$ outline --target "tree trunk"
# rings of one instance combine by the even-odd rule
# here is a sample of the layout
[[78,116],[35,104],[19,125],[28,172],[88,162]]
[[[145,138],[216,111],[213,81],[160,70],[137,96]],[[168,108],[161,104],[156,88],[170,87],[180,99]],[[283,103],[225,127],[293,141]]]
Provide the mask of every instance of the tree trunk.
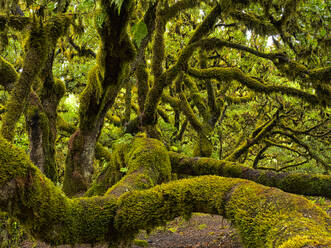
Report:
[[30,97],[26,114],[26,120],[29,136],[29,141],[30,159],[45,175],[53,181],[57,181],[58,177],[57,172],[57,168],[55,156],[55,145],[57,134],[56,122],[57,120],[57,108],[60,100],[63,96],[65,92],[65,84],[58,79],[54,79],[52,71],[54,56],[54,48],[55,44],[49,48],[46,64],[41,73],[40,78],[42,82],[42,89],[39,96],[33,91],[30,93]]
[[100,134],[106,114],[113,104],[118,93],[126,76],[128,63],[134,58],[135,52],[134,48],[127,34],[127,25],[132,9],[132,1],[127,0],[123,2],[120,12],[114,3],[106,2],[102,3],[106,16],[101,26],[97,28],[101,38],[101,42],[98,59],[98,64],[89,72],[88,79],[88,83],[80,97],[80,109],[79,107],[80,119],[79,128],[71,137],[69,142],[64,181],[64,190],[66,194],[71,196],[87,190],[90,183],[93,170],[93,163],[96,144]]
[[27,50],[24,59],[23,70],[11,93],[10,98],[6,106],[7,111],[3,120],[1,129],[1,133],[7,140],[12,141],[14,137],[14,133],[17,122],[22,114],[28,98],[32,84],[36,81],[38,75],[45,62],[46,58],[45,52],[47,48],[46,43],[46,39],[47,39],[45,30],[34,22],[26,47]]
[[77,130],[71,137],[69,141],[68,150],[68,154],[66,160],[65,177],[64,182],[63,189],[67,196],[71,196],[85,192],[88,188],[91,182],[91,178],[93,173],[93,163],[95,151],[95,147],[97,139],[99,134],[94,131],[89,133],[83,132],[81,130]]

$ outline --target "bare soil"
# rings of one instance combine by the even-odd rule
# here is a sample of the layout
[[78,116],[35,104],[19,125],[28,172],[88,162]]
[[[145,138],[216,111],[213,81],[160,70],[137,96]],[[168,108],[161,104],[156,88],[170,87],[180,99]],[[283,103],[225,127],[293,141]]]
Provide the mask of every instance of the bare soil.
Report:
[[[178,218],[168,224],[164,227],[160,227],[153,231],[149,236],[144,236],[142,232],[138,237],[147,241],[149,248],[198,248],[242,248],[243,246],[240,241],[239,235],[223,217],[204,214],[194,214],[190,220],[186,221],[182,218]],[[133,246],[134,248],[138,248],[140,246]]]

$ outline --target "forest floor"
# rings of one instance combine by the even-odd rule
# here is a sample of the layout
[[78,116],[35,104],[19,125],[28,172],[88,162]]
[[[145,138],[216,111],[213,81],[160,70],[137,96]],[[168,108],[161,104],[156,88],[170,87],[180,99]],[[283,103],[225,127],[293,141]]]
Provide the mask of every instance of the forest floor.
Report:
[[[149,248],[206,248],[204,247],[213,248],[242,248],[243,246],[240,241],[239,236],[228,221],[227,221],[221,216],[202,214],[195,214],[187,221],[182,218],[177,218],[173,221],[169,222],[166,226],[157,228],[148,236],[144,236],[143,232],[137,237],[147,241]],[[138,248],[140,246],[133,246],[134,248]]]
[[[187,221],[180,217],[170,222],[165,226],[156,228],[149,235],[145,232],[141,232],[138,236],[133,248],[145,247],[152,248],[243,248],[239,236],[231,224],[220,216],[196,213]],[[25,241],[22,248],[52,248],[50,246],[40,242],[33,242]],[[77,245],[73,248],[91,248],[91,245]],[[93,248],[103,248],[108,247],[101,245],[94,245]],[[56,248],[71,248],[71,246],[59,246]]]

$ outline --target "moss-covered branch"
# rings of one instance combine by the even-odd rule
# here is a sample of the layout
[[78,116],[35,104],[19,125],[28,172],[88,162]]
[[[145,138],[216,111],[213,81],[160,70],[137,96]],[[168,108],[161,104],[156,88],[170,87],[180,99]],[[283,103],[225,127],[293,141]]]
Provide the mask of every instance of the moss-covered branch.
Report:
[[324,175],[311,175],[299,173],[278,173],[270,171],[263,171],[250,168],[238,163],[224,160],[218,160],[210,158],[200,158],[198,157],[192,158],[173,152],[169,152],[173,172],[191,175],[215,175],[247,179],[267,186],[276,187],[287,192],[304,195],[323,196],[331,198],[331,177]]
[[128,72],[128,66],[135,56],[135,50],[127,32],[127,26],[133,10],[133,2],[130,0],[124,0],[120,10],[111,2],[101,1],[101,5],[103,11],[102,25],[96,25],[101,41],[97,57],[97,63],[94,68],[90,70],[88,78],[88,83],[80,96],[79,116],[80,120],[78,130],[70,137],[68,155],[66,161],[66,166],[64,182],[64,191],[69,195],[73,195],[86,190],[91,182],[91,178],[93,171],[93,163],[96,143],[99,137],[107,112],[111,108],[122,85],[123,81],[127,76]]
[[144,110],[144,106],[147,94],[149,87],[148,83],[149,79],[149,72],[148,74],[145,58],[146,48],[152,37],[153,31],[154,33],[156,23],[155,23],[157,4],[153,2],[149,7],[145,14],[143,20],[146,25],[148,32],[145,38],[142,40],[140,45],[137,50],[137,55],[134,60],[131,66],[132,71],[136,72],[137,83],[138,93],[138,103],[141,114]]
[[237,68],[220,68],[200,69],[196,69],[190,68],[188,72],[192,76],[203,79],[212,78],[217,79],[223,81],[228,81],[235,80],[239,82],[250,89],[257,92],[262,92],[267,94],[274,93],[280,93],[301,98],[305,101],[315,105],[320,103],[317,96],[295,88],[284,86],[268,85],[254,78],[247,75]]
[[264,17],[259,16],[251,12],[236,11],[231,14],[232,16],[233,17],[242,23],[250,29],[253,30],[259,34],[264,36],[269,35],[274,35],[278,34],[278,31],[270,21],[266,21],[266,18]]
[[[178,216],[188,216],[195,211],[222,215],[231,220],[239,230],[243,241],[246,247],[276,247],[281,248],[327,247],[331,244],[330,233],[331,220],[326,213],[305,198],[285,193],[277,189],[265,187],[250,181],[239,179],[232,179],[210,176],[172,182],[141,191],[133,191],[124,194],[117,199],[110,196],[69,199],[57,188],[34,166],[29,162],[24,152],[11,145],[4,139],[0,138],[0,147],[2,152],[0,156],[0,209],[8,212],[10,216],[18,218],[31,234],[35,237],[55,245],[63,244],[90,243],[108,241],[115,247],[119,242],[128,243],[140,229],[149,229],[163,224]],[[148,149],[154,150],[155,146],[147,146],[150,141],[146,140],[147,144],[141,158],[148,157]],[[163,168],[156,168],[153,161],[148,159],[145,164],[156,170]],[[134,163],[140,161],[139,150],[136,156],[128,159]]]
[[211,117],[209,110],[205,104],[201,95],[200,94],[198,89],[196,85],[192,80],[190,77],[186,76],[184,78],[184,83],[188,88],[190,91],[190,95],[194,103],[198,110],[200,115],[202,116],[205,123],[208,123]]
[[243,103],[245,103],[253,100],[255,96],[254,92],[249,92],[246,96],[240,97],[229,96],[225,96],[225,100],[229,102],[230,103],[238,104]]
[[[221,7],[217,4],[196,30],[192,36],[188,44],[182,51],[175,65],[170,68],[157,77],[158,79],[148,93],[145,104],[144,111],[142,118],[143,125],[151,125],[156,123],[155,115],[155,111],[157,104],[158,104],[163,92],[163,89],[174,81],[183,68],[185,68],[188,61],[195,49],[194,48],[200,47],[195,44],[194,46],[191,44],[199,40],[204,36],[207,35],[210,30],[212,30],[218,18],[221,13]],[[160,68],[161,62],[163,61],[159,61],[155,68]],[[160,69],[156,69],[159,71],[160,73]]]
[[245,247],[277,247],[281,248],[298,247],[318,247],[317,243],[326,247],[331,244],[330,233],[330,217],[323,213],[304,198],[285,193],[277,189],[264,187],[249,181],[237,179],[228,180],[217,177],[207,176],[193,179],[178,181],[156,187],[149,190],[125,194],[120,200],[120,207],[115,218],[116,226],[121,232],[134,232],[139,229],[152,228],[157,225],[164,224],[166,220],[170,220],[178,216],[188,216],[194,211],[216,214],[220,214],[232,221],[239,230]]

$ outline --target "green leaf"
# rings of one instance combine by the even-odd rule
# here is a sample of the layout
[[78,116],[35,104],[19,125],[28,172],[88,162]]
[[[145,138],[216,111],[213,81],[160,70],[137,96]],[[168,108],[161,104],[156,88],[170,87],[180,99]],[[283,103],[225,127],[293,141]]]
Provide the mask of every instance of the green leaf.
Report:
[[138,47],[140,46],[141,42],[146,36],[148,33],[147,27],[145,23],[141,21],[133,26],[132,31],[133,29],[133,39],[135,43],[136,43]]
[[128,171],[128,168],[122,167],[124,168],[120,168],[120,172],[125,173]]

